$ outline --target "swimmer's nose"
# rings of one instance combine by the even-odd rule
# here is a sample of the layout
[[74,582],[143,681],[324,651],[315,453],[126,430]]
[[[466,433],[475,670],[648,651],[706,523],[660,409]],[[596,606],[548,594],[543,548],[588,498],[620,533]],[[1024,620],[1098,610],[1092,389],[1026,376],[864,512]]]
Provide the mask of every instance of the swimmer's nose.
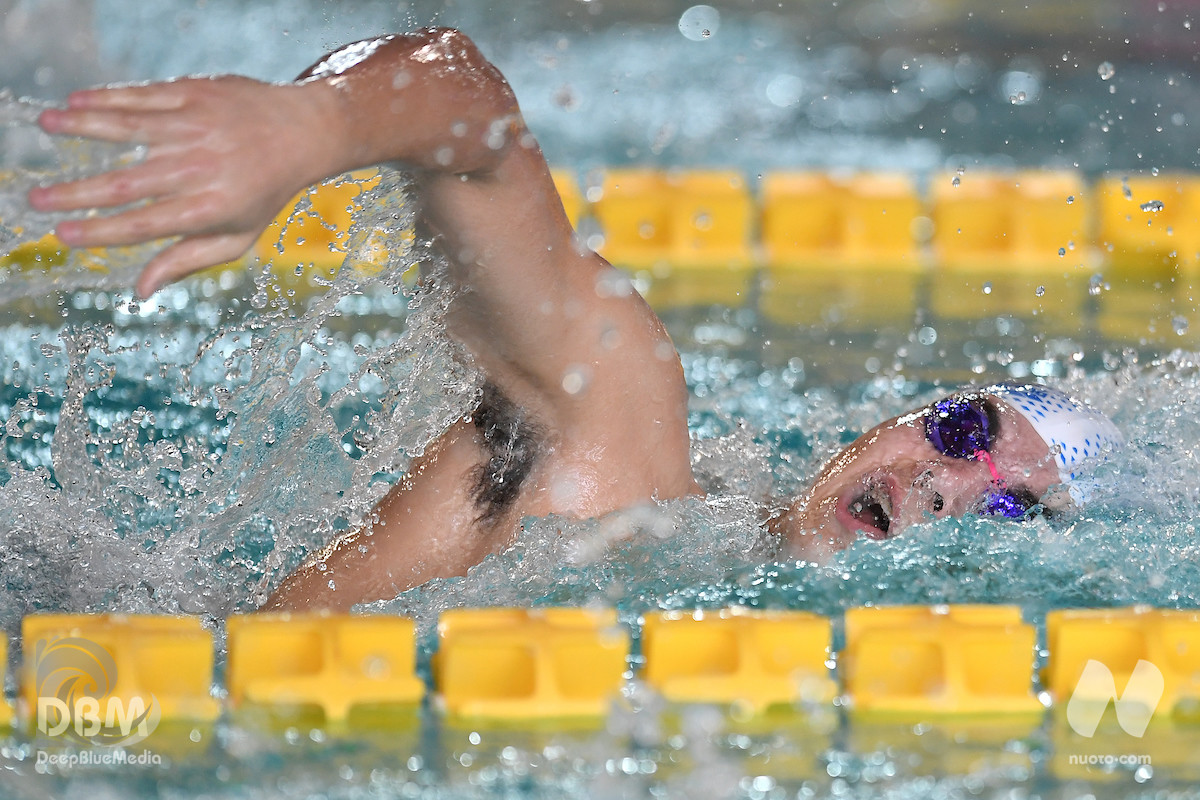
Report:
[[939,459],[897,464],[898,469],[893,473],[907,490],[898,504],[897,519],[903,524],[915,524],[933,518],[966,515],[971,507],[994,483],[986,462],[961,459]]

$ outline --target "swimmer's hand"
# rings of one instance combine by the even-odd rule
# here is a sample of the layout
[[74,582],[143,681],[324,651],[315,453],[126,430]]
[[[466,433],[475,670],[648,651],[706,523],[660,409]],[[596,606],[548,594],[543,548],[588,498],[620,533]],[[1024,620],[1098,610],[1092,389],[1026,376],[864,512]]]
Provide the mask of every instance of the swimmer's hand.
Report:
[[43,111],[38,122],[46,132],[145,146],[145,158],[137,164],[76,181],[34,188],[28,202],[39,211],[125,208],[111,215],[61,222],[55,232],[66,245],[77,247],[130,245],[170,237],[181,237],[149,262],[137,281],[137,293],[145,298],[162,286],[205,267],[235,259],[247,251],[285,203],[300,189],[339,170],[335,159],[338,115],[337,99],[320,83],[274,85],[238,77],[188,78],[150,85],[94,89],[72,93],[65,108]]

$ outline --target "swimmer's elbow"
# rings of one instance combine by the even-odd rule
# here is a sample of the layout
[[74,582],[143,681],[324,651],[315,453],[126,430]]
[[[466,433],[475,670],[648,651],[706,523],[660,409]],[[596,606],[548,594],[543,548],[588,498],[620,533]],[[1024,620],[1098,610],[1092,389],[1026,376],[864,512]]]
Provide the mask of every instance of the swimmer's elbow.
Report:
[[349,99],[347,115],[355,118],[354,135],[377,142],[377,146],[366,148],[379,160],[398,160],[418,169],[455,174],[486,171],[496,166],[524,132],[515,96],[506,79],[464,32],[450,28],[428,28],[417,32],[354,43],[341,48],[310,69],[302,79],[319,79],[344,90],[340,96]]
[[498,68],[488,60],[470,37],[456,28],[429,28],[424,33],[425,44],[414,53],[414,60],[428,59],[437,80],[446,80],[448,92],[444,100],[451,104],[456,118],[452,136],[482,145],[481,154],[488,160],[495,160],[515,142],[523,130],[519,107],[511,86]]

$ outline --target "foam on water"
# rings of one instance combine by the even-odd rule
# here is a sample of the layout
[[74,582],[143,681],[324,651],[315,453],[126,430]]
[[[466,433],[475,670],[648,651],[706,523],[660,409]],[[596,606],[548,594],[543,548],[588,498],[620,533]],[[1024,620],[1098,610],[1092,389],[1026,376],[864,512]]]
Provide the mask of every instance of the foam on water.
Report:
[[[325,294],[300,313],[279,300],[269,308],[268,293],[281,294],[269,269],[260,269],[245,298],[229,292],[190,311],[185,289],[171,289],[142,306],[125,293],[89,292],[69,305],[112,310],[112,322],[76,322],[63,297],[62,326],[13,325],[4,338],[6,387],[0,410],[8,418],[3,434],[6,477],[0,507],[7,542],[3,569],[9,590],[0,604],[0,615],[9,627],[34,609],[173,611],[219,615],[257,606],[308,549],[361,522],[398,472],[455,419],[470,412],[478,381],[440,324],[450,295],[436,265],[419,289],[403,280],[418,254],[404,235],[414,219],[404,176],[390,172],[365,198],[368,210],[346,243],[347,261]],[[389,325],[394,332],[345,331],[344,317],[358,317],[363,308],[403,314]],[[109,259],[110,272],[132,277],[141,263],[124,250]],[[58,267],[29,276],[44,291],[57,285]],[[212,308],[223,302],[249,312],[231,316]],[[372,262],[382,251],[393,256],[382,272]],[[3,299],[10,303],[31,293],[24,285]]]

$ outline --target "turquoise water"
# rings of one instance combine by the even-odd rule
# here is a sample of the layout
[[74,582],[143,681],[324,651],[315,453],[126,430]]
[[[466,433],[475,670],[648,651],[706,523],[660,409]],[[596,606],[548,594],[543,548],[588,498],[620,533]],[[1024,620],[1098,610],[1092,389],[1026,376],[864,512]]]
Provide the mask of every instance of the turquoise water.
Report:
[[[696,469],[711,495],[586,522],[527,519],[516,546],[458,578],[437,581],[366,609],[413,615],[420,625],[424,666],[437,613],[457,605],[614,605],[633,631],[645,610],[743,605],[830,613],[868,603],[1016,602],[1035,623],[1047,609],[1070,606],[1198,606],[1196,532],[1196,356],[1157,342],[1086,341],[1044,333],[1039,319],[1004,316],[959,323],[917,308],[912,322],[857,329],[852,319],[804,327],[772,321],[752,295],[724,306],[663,310],[682,355],[688,383]],[[391,270],[368,280],[345,270],[322,300],[284,302],[269,272],[194,280],[140,305],[105,287],[53,293],[55,276],[101,284],[113,278],[68,266],[11,276],[4,313],[0,513],[0,619],[11,634],[30,611],[188,612],[212,620],[253,608],[304,553],[354,524],[434,435],[469,409],[479,378],[459,363],[439,327],[447,295],[435,287],[416,290],[401,277],[414,255],[400,254]],[[147,745],[165,761],[156,767],[37,767],[37,747],[18,734],[0,745],[0,782],[8,796],[335,797],[809,797],[1112,796],[1191,786],[1191,766],[1150,749],[1159,765],[1073,776],[1059,765],[1061,723],[969,726],[862,724],[833,709],[746,720],[704,708],[672,709],[634,683],[608,719],[577,729],[476,728],[448,724],[436,713],[349,731],[304,718],[267,723],[241,719],[157,731]],[[1080,514],[1018,525],[989,519],[942,520],[884,542],[863,541],[823,565],[775,560],[757,522],[762,499],[798,492],[827,456],[881,419],[930,400],[968,376],[980,382],[1035,371],[1114,416],[1130,445],[1096,472],[1100,498]],[[376,222],[411,213],[400,182],[375,197]],[[1158,734],[1182,746],[1200,734],[1187,726]],[[137,267],[116,257],[115,276]]]

